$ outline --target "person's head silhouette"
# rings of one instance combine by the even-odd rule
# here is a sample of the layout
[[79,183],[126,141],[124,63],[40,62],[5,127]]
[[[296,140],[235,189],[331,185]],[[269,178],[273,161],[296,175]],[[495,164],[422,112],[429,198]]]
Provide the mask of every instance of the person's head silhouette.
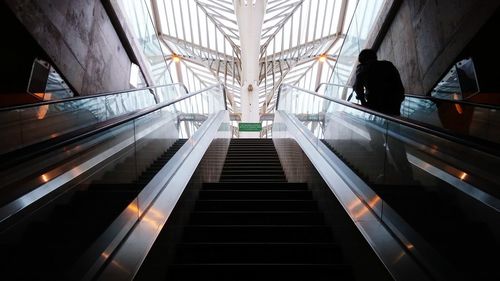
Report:
[[358,60],[360,64],[366,63],[371,61],[375,61],[377,60],[377,56],[375,51],[371,49],[364,49],[359,53]]
[[382,60],[378,60],[376,51],[372,49],[363,49],[358,56],[359,63],[356,68],[356,77],[353,85],[353,89],[356,93],[356,98],[364,105],[371,109],[387,114],[399,116],[401,104],[404,99],[404,87],[401,80],[399,72],[395,66],[390,61]]

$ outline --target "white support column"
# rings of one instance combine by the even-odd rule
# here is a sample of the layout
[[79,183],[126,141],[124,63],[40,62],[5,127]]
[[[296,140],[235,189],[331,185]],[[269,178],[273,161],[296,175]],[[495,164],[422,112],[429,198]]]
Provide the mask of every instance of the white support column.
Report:
[[[234,3],[236,16],[237,15],[241,46],[241,66],[242,70],[241,77],[242,81],[241,98],[241,108],[242,114],[241,118],[242,122],[260,122],[258,89],[259,69],[260,41],[263,21],[267,0],[235,0]],[[248,132],[241,132],[239,137],[246,138],[258,138],[260,133]]]

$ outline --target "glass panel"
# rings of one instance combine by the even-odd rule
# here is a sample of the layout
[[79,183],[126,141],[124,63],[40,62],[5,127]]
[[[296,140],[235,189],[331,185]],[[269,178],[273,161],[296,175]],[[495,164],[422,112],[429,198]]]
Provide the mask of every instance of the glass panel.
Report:
[[431,92],[431,95],[436,98],[454,100],[463,100],[479,92],[479,87],[473,61],[471,58],[467,58],[455,63],[445,76],[436,86]]
[[53,67],[50,63],[40,59],[34,59],[31,75],[27,91],[37,97],[42,101],[56,100],[66,98],[73,97],[74,95],[72,91],[57,71]]
[[[209,117],[224,109],[224,97],[220,88],[213,88],[163,108],[152,115],[145,116],[140,118],[135,121],[135,130],[145,132],[140,138],[142,142],[148,143],[149,149],[143,152],[139,159],[142,161],[136,165],[139,167],[145,167],[160,155],[166,151],[177,139],[189,139],[203,124]],[[149,204],[156,193],[145,190],[138,196],[139,210],[142,212]]]
[[155,85],[163,85],[172,83],[172,81],[165,58],[166,50],[162,47],[152,20],[151,5],[151,1],[120,0],[118,3],[123,13],[126,20],[127,26],[133,33],[134,45],[138,46],[141,51],[145,62],[149,65],[145,66],[151,72],[153,81]]
[[0,110],[0,137],[7,142],[0,149],[0,155],[29,145],[58,137],[63,134],[96,124],[124,114],[139,110],[156,104],[155,96],[159,97],[159,102],[168,102],[176,99],[186,94],[186,89],[177,83],[153,89],[139,90],[99,96],[60,101],[41,105],[24,106],[17,109],[8,109]]
[[362,49],[366,48],[365,43],[368,36],[384,2],[383,0],[372,0],[374,1],[361,0],[358,3],[349,27],[342,47],[338,56],[334,71],[330,80],[331,83],[347,85],[351,74],[357,62],[357,58],[359,53]]
[[[367,183],[383,202],[387,206],[396,212],[434,251],[457,271],[471,279],[479,272],[485,280],[499,273],[497,269],[486,256],[493,249],[497,252],[500,244],[498,202],[500,195],[500,176],[496,171],[500,161],[500,157],[430,134],[409,126],[330,100],[320,97],[290,86],[283,86],[280,94],[279,109],[295,116],[317,137],[316,142],[322,142]],[[382,220],[390,225],[392,217],[386,217],[384,213],[390,213],[385,208],[375,210]],[[419,249],[421,244],[417,243],[411,246]]]
[[[462,102],[457,102],[426,97],[410,96],[407,95],[401,106],[401,117],[404,117],[423,125],[429,125],[449,131],[452,134],[457,134],[477,138],[479,143],[483,140],[497,144],[500,143],[500,107]],[[332,98],[343,99],[347,99],[352,103],[360,104],[358,100],[356,100],[352,88],[334,84],[322,84],[317,93]]]
[[[133,127],[129,124],[124,124],[104,133],[100,133],[91,137],[54,150],[48,153],[26,157],[22,155],[17,158],[10,158],[2,163],[2,168],[0,174],[2,181],[0,184],[0,207],[27,193],[41,185],[51,181],[72,169],[75,163],[84,163],[90,159],[104,153],[109,149],[122,143],[126,143],[126,141],[133,138]],[[59,167],[54,170],[54,166]]]
[[498,228],[499,212],[488,205],[488,201],[480,198],[499,198],[500,193],[499,176],[494,174],[495,168],[500,162],[498,157],[459,144],[389,121],[387,131],[387,161],[384,181],[371,185],[376,193],[391,207],[458,272],[468,279],[474,279],[476,274],[480,271],[481,279],[488,280],[499,273],[487,256],[491,250],[500,250],[500,239]]
[[[58,149],[49,155],[43,154],[39,155],[34,151],[30,153],[36,156],[24,155],[4,158],[0,175],[4,179],[0,184],[0,196],[3,202],[8,202],[15,198],[7,194],[18,196],[31,190],[41,184],[55,178],[74,165],[74,161],[85,161],[115,146],[132,144],[136,140],[136,147],[132,151],[142,151],[140,158],[126,160],[134,163],[134,171],[122,171],[128,176],[116,180],[130,183],[129,178],[136,178],[136,173],[144,170],[145,163],[152,159],[148,158],[149,153],[158,157],[158,149],[156,143],[160,143],[168,148],[174,141],[180,138],[189,138],[203,123],[209,116],[224,108],[222,89],[215,87],[137,119],[134,123],[127,123],[112,130],[96,135],[91,138],[76,142],[72,145]],[[61,115],[54,114],[54,119],[49,115],[44,119],[47,123],[23,123],[22,135],[11,138],[5,138],[6,143],[13,145],[22,138],[36,140],[48,135],[54,136],[60,134],[86,126],[91,122],[104,121],[114,116],[128,112],[134,109],[134,105],[140,104],[141,100],[134,100],[135,92],[125,93],[123,97],[115,95],[97,97],[91,102],[84,100],[77,100],[60,104],[50,104],[50,106],[70,112],[70,116],[81,123],[73,122],[73,127],[66,126],[64,132],[62,126],[56,126]],[[43,178],[33,177],[37,172],[56,165],[62,165],[61,162],[68,162],[53,172],[44,174]],[[25,109],[22,113],[32,117],[33,112]],[[92,117],[89,122],[88,115]]]
[[334,98],[346,100],[346,99],[354,103],[359,103],[359,101],[355,99],[354,93],[351,97],[351,93],[353,93],[353,89],[342,85],[332,84],[323,84],[318,90],[318,94],[319,94],[332,98]]
[[441,100],[423,97],[406,96],[401,108],[401,116],[440,128],[465,136],[469,136],[497,144],[500,143],[500,114],[500,108],[492,106],[456,102],[445,100]]

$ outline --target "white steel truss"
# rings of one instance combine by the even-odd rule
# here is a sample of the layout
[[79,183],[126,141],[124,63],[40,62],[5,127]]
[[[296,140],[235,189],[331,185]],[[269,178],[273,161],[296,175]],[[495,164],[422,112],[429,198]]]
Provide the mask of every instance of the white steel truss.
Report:
[[[279,86],[284,82],[313,88],[317,81],[327,82],[345,35],[349,21],[352,16],[357,0],[267,0],[266,10],[264,17],[260,42],[259,99],[260,113],[264,114],[273,112]],[[240,34],[233,1],[240,1],[250,5],[255,1],[266,1],[266,0],[143,0],[151,10],[150,14],[161,43],[170,74],[174,80],[185,82],[189,87],[196,88],[218,81],[225,85],[231,112],[238,113],[241,107],[241,61]],[[162,58],[151,56],[148,60],[161,62]],[[153,75],[166,75],[164,68],[161,72]]]

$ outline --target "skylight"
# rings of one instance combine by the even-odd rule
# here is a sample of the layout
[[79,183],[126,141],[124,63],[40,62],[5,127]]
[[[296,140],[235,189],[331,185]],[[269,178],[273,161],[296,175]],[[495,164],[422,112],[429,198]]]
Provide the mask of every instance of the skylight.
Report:
[[[240,42],[238,24],[232,0],[158,0],[148,1],[120,0],[120,5],[128,18],[129,24],[150,65],[155,83],[162,81],[161,77],[170,77],[164,81],[183,82],[191,92],[219,82],[226,86],[230,107],[233,112],[238,112],[241,100],[240,95],[241,81]],[[266,5],[260,45],[259,101],[262,113],[273,112],[276,96],[281,83],[287,83],[314,90],[319,82],[327,82],[335,75],[333,71],[358,1],[352,0],[269,0]],[[336,75],[344,78],[352,72],[352,66],[338,64]],[[381,2],[381,0],[373,1],[361,0],[366,6],[370,2]],[[252,5],[252,1],[246,1],[247,5]],[[179,63],[172,60],[179,59]]]

